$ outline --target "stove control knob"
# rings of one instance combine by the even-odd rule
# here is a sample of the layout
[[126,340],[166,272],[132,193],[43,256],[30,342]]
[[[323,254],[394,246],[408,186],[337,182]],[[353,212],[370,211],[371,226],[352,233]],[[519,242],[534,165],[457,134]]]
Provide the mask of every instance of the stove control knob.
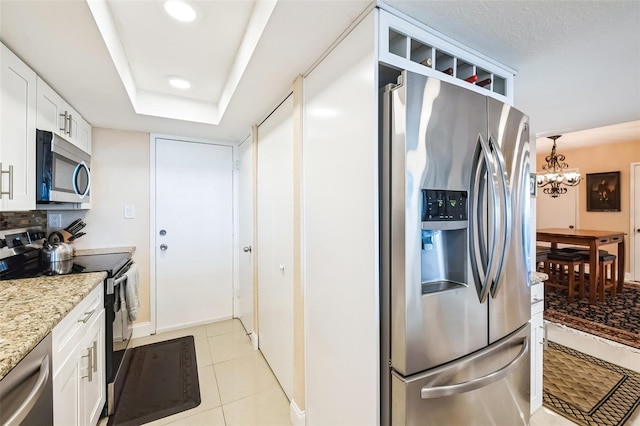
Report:
[[168,245],[164,244],[161,244],[160,246],[160,250],[165,251],[168,249]]

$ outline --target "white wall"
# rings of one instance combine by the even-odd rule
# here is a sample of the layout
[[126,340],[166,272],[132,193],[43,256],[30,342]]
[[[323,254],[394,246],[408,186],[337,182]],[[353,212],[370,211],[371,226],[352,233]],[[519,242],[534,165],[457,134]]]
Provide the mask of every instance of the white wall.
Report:
[[304,91],[305,102],[303,160],[304,260],[306,327],[306,419],[308,425],[375,425],[379,422],[379,298],[378,219],[378,123],[377,58],[375,47],[376,14],[374,10],[305,78]]
[[[73,243],[77,249],[87,249],[135,246],[134,260],[138,265],[140,273],[140,291],[141,305],[136,323],[145,323],[150,320],[149,283],[149,270],[150,266],[149,245],[149,134],[100,128],[94,128],[92,132],[91,195],[91,211],[62,211],[62,226],[66,226],[77,218],[82,217],[87,224],[84,230],[87,234]],[[135,206],[135,219],[124,219],[124,207],[127,203]]]

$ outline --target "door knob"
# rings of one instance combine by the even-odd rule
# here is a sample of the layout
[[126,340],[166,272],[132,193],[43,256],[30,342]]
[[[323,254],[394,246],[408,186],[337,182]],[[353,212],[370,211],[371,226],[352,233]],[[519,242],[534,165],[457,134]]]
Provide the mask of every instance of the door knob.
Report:
[[168,249],[168,245],[166,244],[161,244],[160,246],[160,250],[165,251]]
[[[252,252],[252,248],[251,246],[247,246],[243,248],[243,250],[245,253],[248,252]],[[639,231],[640,233],[640,230]]]
[[640,233],[640,229],[637,229],[637,232]]
[[571,225],[570,224],[569,229],[574,229],[574,227],[575,226]]

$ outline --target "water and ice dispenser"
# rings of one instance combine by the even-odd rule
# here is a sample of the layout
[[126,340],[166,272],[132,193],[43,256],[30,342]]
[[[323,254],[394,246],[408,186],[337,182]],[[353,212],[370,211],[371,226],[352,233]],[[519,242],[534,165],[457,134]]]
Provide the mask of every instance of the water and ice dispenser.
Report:
[[468,195],[467,191],[461,191],[422,189],[422,196],[421,269],[422,294],[426,294],[458,288],[467,284],[467,259]]

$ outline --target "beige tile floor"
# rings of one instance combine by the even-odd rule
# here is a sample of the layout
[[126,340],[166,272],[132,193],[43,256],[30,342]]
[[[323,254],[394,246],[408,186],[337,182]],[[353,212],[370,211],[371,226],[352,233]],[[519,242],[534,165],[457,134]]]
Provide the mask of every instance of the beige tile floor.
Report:
[[[202,403],[198,407],[152,422],[147,425],[187,425],[191,426],[210,425],[289,425],[289,402],[261,353],[253,350],[249,338],[239,320],[230,320],[134,339],[133,347],[189,335],[194,336]],[[548,322],[548,339],[640,373],[640,351],[619,345],[553,324]],[[542,406],[531,417],[531,426],[568,426],[576,424]],[[633,426],[640,426],[640,412],[628,423]],[[104,418],[100,425],[106,424]]]
[[238,319],[225,321],[134,339],[131,343],[134,347],[189,335],[194,335],[201,400],[201,404],[195,408],[146,424],[149,425],[187,425],[191,426],[210,425],[214,426],[223,425],[290,425],[288,400],[260,351],[253,351],[248,335]]

